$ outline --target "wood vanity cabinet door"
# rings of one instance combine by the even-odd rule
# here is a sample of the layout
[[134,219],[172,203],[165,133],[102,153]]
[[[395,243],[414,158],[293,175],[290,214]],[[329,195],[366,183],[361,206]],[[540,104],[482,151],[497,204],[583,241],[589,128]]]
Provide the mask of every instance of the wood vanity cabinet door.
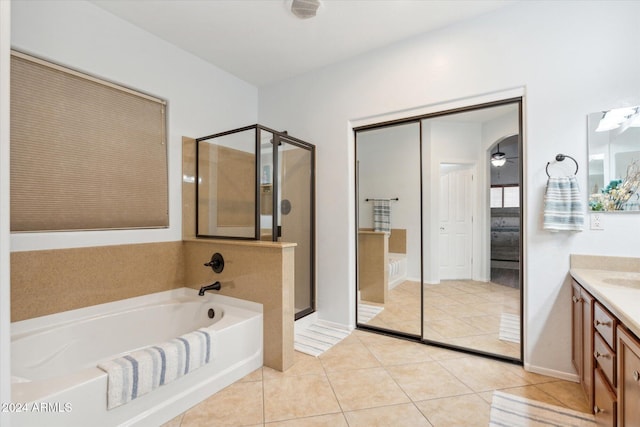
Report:
[[594,370],[593,347],[594,328],[593,327],[593,312],[594,298],[582,288],[581,295],[582,302],[583,326],[583,344],[582,348],[583,360],[583,371],[581,375],[581,380],[583,385],[583,389],[586,395],[590,407],[593,406],[594,398]]
[[618,416],[619,426],[628,427],[640,427],[640,342],[633,336],[621,327],[618,327],[618,359],[617,363],[618,371]]
[[594,298],[588,293],[574,280],[572,283],[572,361],[580,379],[581,384],[591,408],[593,405],[593,315],[592,317]]
[[606,379],[600,369],[596,369],[594,375],[594,404],[593,409],[595,416],[597,426],[616,427],[616,401],[614,393],[611,390]]
[[572,303],[571,307],[572,315],[572,362],[580,378],[582,377],[583,367],[582,341],[583,339],[583,316],[582,311],[581,288],[575,281],[572,281]]

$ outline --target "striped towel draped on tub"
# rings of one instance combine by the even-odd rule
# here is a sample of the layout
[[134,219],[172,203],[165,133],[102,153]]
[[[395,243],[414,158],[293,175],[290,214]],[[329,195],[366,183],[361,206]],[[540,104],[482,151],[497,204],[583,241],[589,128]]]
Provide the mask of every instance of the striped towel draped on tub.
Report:
[[202,328],[161,344],[150,346],[99,364],[98,367],[108,374],[108,410],[126,403],[163,385],[171,382],[208,363],[212,360],[212,344],[214,333],[213,329]]
[[543,228],[552,231],[582,231],[584,224],[584,215],[582,198],[575,175],[573,176],[565,176],[549,177],[544,198],[544,223]]

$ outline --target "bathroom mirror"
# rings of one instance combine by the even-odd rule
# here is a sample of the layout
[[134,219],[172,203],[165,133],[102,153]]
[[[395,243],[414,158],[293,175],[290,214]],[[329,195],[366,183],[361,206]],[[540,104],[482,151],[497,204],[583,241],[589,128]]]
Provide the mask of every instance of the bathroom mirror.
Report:
[[522,190],[522,99],[515,98],[356,128],[357,278],[357,327],[437,345],[514,361],[522,361]]
[[588,179],[589,209],[593,211],[614,212],[640,212],[640,195],[638,191],[640,183],[640,106],[615,109],[588,114]]

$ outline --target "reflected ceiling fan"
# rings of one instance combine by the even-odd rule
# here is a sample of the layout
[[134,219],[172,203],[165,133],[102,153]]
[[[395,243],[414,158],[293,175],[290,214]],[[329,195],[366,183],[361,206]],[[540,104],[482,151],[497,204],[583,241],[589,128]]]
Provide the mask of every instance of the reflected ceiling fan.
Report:
[[496,167],[500,167],[504,166],[507,162],[509,163],[513,163],[514,158],[508,158],[505,153],[500,151],[499,143],[498,142],[496,152],[492,154],[490,159],[492,166]]

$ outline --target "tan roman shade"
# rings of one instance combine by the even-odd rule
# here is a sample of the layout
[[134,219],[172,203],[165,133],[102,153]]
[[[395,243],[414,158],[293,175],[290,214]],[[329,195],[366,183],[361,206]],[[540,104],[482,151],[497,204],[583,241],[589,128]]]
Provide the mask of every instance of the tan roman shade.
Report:
[[11,181],[11,231],[26,231],[167,227],[168,223],[168,193],[165,101],[13,51],[11,61]]

